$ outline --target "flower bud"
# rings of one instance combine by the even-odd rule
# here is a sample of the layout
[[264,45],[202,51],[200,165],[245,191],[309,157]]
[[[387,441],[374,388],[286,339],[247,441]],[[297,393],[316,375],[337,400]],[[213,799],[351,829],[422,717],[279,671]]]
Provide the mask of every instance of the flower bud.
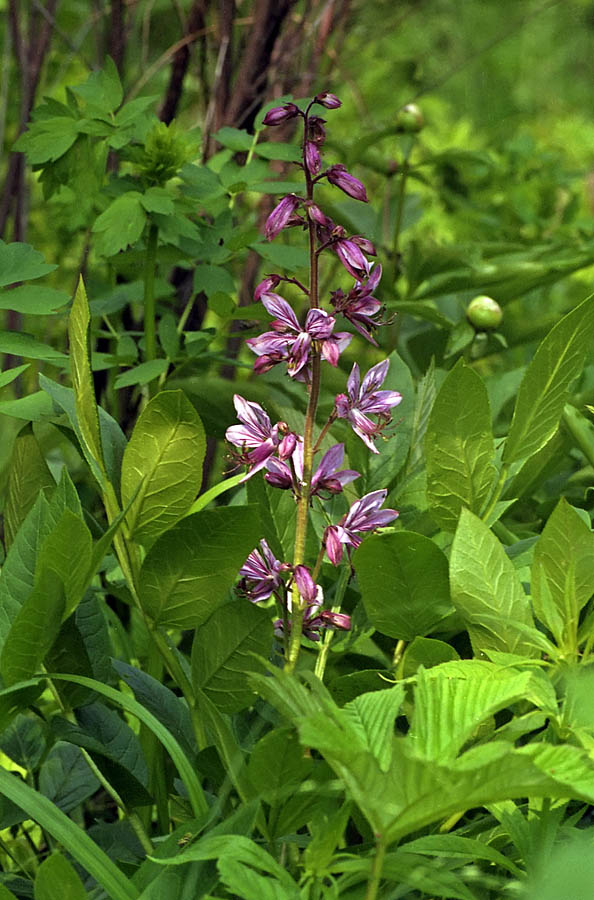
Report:
[[307,206],[307,211],[309,218],[315,222],[315,223],[324,227],[328,227],[333,224],[331,219],[325,215],[319,206],[314,203],[309,203]]
[[373,243],[369,240],[360,235],[353,235],[350,240],[359,247],[367,254],[371,256],[377,256],[377,251]]
[[319,172],[321,168],[321,158],[319,150],[315,143],[311,141],[307,141],[305,144],[305,160],[307,168],[310,174],[315,177]]
[[267,294],[276,287],[277,287],[281,280],[281,276],[276,274],[272,274],[265,277],[266,278],[257,285],[254,294],[254,301],[256,302],[260,301],[263,295]]
[[334,94],[327,91],[324,91],[315,96],[315,102],[323,106],[328,109],[338,109],[342,104],[339,98]]
[[497,302],[489,296],[481,295],[474,298],[467,307],[466,314],[469,321],[475,328],[481,331],[493,329],[497,328],[501,324],[503,317],[503,311]]
[[288,225],[296,210],[301,200],[295,194],[289,194],[282,199],[273,210],[268,217],[265,224],[265,234],[268,241],[272,240]]
[[297,436],[291,432],[286,434],[280,442],[278,448],[278,455],[281,460],[285,460],[292,456],[297,444]]
[[282,106],[270,109],[263,118],[263,124],[266,126],[275,126],[293,118],[300,114],[299,108],[293,103],[287,103]]
[[317,587],[308,568],[303,565],[297,565],[294,570],[295,581],[300,594],[302,598],[308,605],[313,603],[316,599],[317,595]]
[[343,546],[338,535],[336,526],[330,526],[325,530],[323,540],[329,560],[332,564],[336,566],[341,562],[343,553]]
[[397,114],[396,119],[396,124],[398,131],[409,133],[419,132],[424,127],[424,117],[419,107],[413,103],[409,103],[402,107]]
[[321,612],[320,617],[325,624],[346,631],[351,630],[352,625],[350,616],[346,614],[331,612],[333,611],[325,610]]
[[308,130],[307,139],[313,142],[319,148],[324,144],[326,137],[326,132],[324,126],[325,120],[323,118],[316,116],[311,116],[308,121]]
[[336,164],[327,170],[326,175],[330,183],[338,187],[349,196],[357,200],[364,202],[368,202],[365,186],[347,171],[345,166],[341,164]]

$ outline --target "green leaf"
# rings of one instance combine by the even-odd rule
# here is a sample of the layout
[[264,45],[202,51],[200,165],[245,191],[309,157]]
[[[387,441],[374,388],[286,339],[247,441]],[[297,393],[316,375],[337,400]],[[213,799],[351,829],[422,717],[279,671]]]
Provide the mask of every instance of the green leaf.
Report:
[[54,270],[58,266],[45,263],[41,253],[28,244],[18,242],[6,243],[0,239],[0,287],[27,280],[36,279]]
[[14,893],[8,889],[5,885],[0,883],[0,900],[19,900]]
[[52,362],[61,361],[65,361],[67,358],[66,354],[37,340],[27,333],[22,332],[0,331],[0,352],[28,358],[44,360]]
[[30,365],[28,362],[19,366],[12,368],[0,373],[0,388],[2,388],[13,382],[18,376],[28,369]]
[[24,714],[18,714],[8,727],[3,730],[1,746],[3,752],[18,765],[30,772],[35,772],[47,751],[47,728],[42,725],[39,718]]
[[79,748],[59,741],[55,743],[41,766],[39,777],[39,792],[52,801],[54,805],[64,813],[68,813],[97,791],[100,785],[96,777],[90,769]]
[[62,579],[52,570],[47,567],[37,579],[35,586],[16,614],[5,640],[0,657],[0,670],[4,683],[9,686],[26,679],[37,672],[59,631],[65,608],[65,594]]
[[192,651],[192,679],[195,688],[203,692],[223,713],[234,713],[255,703],[255,694],[247,680],[248,673],[262,670],[254,656],[268,657],[272,647],[273,631],[270,613],[260,609],[246,600],[238,600],[215,610],[208,620],[196,629]]
[[300,247],[292,246],[288,244],[272,243],[258,243],[251,245],[251,249],[255,250],[266,262],[275,266],[287,269],[290,272],[294,272],[300,269],[306,268],[308,264],[308,258],[307,251]]
[[229,271],[223,267],[202,263],[196,267],[194,274],[194,289],[196,292],[203,291],[209,297],[216,293],[233,294],[235,291],[235,283],[233,278]]
[[69,116],[56,116],[37,120],[30,124],[28,130],[20,136],[13,146],[15,150],[26,153],[29,164],[36,165],[55,161],[59,159],[73,146],[79,135],[78,121]]
[[549,519],[535,547],[532,569],[532,592],[534,611],[538,618],[553,634],[560,649],[577,651],[577,632],[581,611],[589,600],[594,590],[594,534],[575,509],[562,496]]
[[275,728],[257,742],[251,751],[248,768],[248,776],[259,796],[268,803],[276,806],[284,799],[294,794],[304,781],[311,777],[313,768],[313,760],[305,756],[293,728]]
[[460,360],[444,381],[435,401],[429,420],[425,437],[425,449],[427,473],[427,493],[432,515],[441,527],[449,531],[455,531],[461,509],[464,507],[479,515],[490,493],[496,470],[492,463],[494,450],[487,390],[481,378]]
[[62,291],[39,285],[24,285],[0,292],[0,309],[10,309],[29,315],[48,315],[68,303],[71,296]]
[[409,735],[417,755],[441,764],[453,762],[462,748],[473,736],[481,723],[509,705],[525,698],[532,676],[530,671],[521,673],[485,663],[478,665],[473,659],[458,663],[455,677],[448,668],[448,664],[428,670],[420,669],[417,675],[414,712]]
[[458,651],[445,641],[423,637],[416,637],[406,648],[399,671],[403,678],[413,677],[421,666],[427,669],[445,662],[459,659]]
[[586,354],[591,345],[594,328],[594,295],[585,300],[556,324],[540,345],[525,374],[520,387],[509,432],[503,454],[503,462],[508,464],[537,452],[552,437],[558,426],[571,385],[582,371]]
[[115,380],[115,388],[119,389],[136,385],[144,385],[166,372],[169,366],[168,360],[164,359],[149,360],[136,366],[117,376]]
[[356,698],[345,705],[343,710],[347,717],[350,725],[357,733],[359,737],[378,762],[381,770],[385,772],[389,769],[392,757],[392,748],[394,732],[394,722],[405,696],[405,690],[403,685],[399,684],[390,689],[361,694]]
[[10,548],[18,530],[36,501],[38,494],[42,491],[47,492],[56,486],[30,425],[26,425],[16,437],[9,469],[4,510],[4,533],[6,549]]
[[26,396],[13,400],[0,401],[0,415],[5,415],[28,421],[43,421],[52,415],[52,405],[50,399],[42,390]]
[[453,609],[450,599],[447,558],[434,542],[422,535],[406,531],[396,533],[370,536],[354,554],[353,563],[356,569],[366,612],[373,626],[382,633],[394,638],[410,641],[417,636],[430,633]]
[[224,126],[211,136],[219,143],[235,152],[247,151],[251,148],[254,140],[254,136],[242,130],[228,126]]
[[[270,160],[279,160],[289,162],[300,162],[302,158],[301,148],[296,144],[292,144],[271,141],[258,143],[255,148],[255,153],[262,158]],[[277,192],[284,190],[280,186]]]
[[497,539],[483,522],[469,511],[463,509],[453,542],[450,561],[450,578],[452,602],[467,625],[475,653],[488,649],[532,656],[536,652],[525,637],[522,626],[534,626],[529,600],[522,587],[512,562]]
[[93,232],[99,234],[97,249],[100,254],[109,257],[136,243],[141,236],[146,223],[146,213],[142,204],[142,194],[136,191],[129,191],[116,198],[96,220],[93,226]]
[[142,194],[141,203],[147,212],[154,212],[166,215],[171,215],[174,211],[174,206],[171,193],[165,188],[153,186],[149,188]]
[[48,799],[4,770],[0,769],[0,793],[22,808],[30,818],[34,820],[68,851],[79,864],[101,885],[112,900],[136,900],[139,894],[134,885],[80,827],[71,820]]
[[426,854],[431,857],[461,858],[473,862],[480,859],[494,863],[518,877],[523,877],[524,873],[512,860],[494,848],[492,845],[479,840],[452,834],[437,834],[435,835],[427,835],[406,843],[406,850],[412,852]]
[[72,866],[59,851],[55,851],[43,861],[36,873],[34,888],[35,900],[87,900],[87,894],[81,880]]
[[121,484],[123,505],[130,505],[126,519],[131,538],[147,546],[186,514],[200,489],[206,442],[203,426],[197,413],[181,390],[160,392],[147,405],[137,421],[123,457]]
[[115,63],[111,57],[107,55],[103,62],[102,68],[92,72],[83,84],[74,86],[70,89],[84,100],[89,107],[103,114],[112,113],[119,107],[123,99],[123,90]]
[[106,475],[97,406],[95,395],[93,378],[90,363],[90,330],[91,316],[86,291],[81,277],[78,285],[69,318],[68,328],[71,359],[71,369],[76,415],[82,447],[86,457],[93,462],[101,477]]
[[194,628],[206,621],[213,611],[225,602],[229,591],[238,577],[239,570],[253,548],[259,533],[258,515],[252,507],[226,507],[202,512],[184,518],[157,539],[147,553],[140,573],[139,593],[144,611],[155,623],[165,627]]

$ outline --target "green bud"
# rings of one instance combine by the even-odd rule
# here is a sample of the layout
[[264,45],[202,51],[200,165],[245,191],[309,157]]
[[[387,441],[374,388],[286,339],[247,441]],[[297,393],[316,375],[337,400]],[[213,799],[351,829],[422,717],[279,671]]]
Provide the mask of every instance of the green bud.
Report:
[[396,119],[396,124],[399,131],[409,133],[419,132],[424,127],[424,117],[418,105],[414,103],[409,103],[404,106],[398,111]]
[[489,296],[481,295],[476,297],[472,300],[467,308],[466,314],[469,321],[477,330],[483,331],[497,328],[501,324],[503,317],[503,311],[497,302]]
[[194,152],[184,135],[178,131],[176,124],[172,122],[169,126],[161,122],[154,126],[148,134],[138,162],[141,172],[150,184],[162,186],[169,180],[177,175],[184,164],[192,159]]

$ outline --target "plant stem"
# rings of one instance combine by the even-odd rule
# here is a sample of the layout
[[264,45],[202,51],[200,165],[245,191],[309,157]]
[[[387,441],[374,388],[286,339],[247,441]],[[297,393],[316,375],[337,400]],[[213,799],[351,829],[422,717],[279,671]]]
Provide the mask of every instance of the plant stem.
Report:
[[489,517],[493,511],[503,491],[509,472],[509,467],[504,463],[501,468],[500,474],[488,504],[481,516],[482,521],[487,522]]
[[385,841],[378,835],[376,845],[376,851],[370,876],[365,896],[365,900],[377,900],[379,887],[385,858],[386,847]]
[[[315,667],[315,675],[321,680],[323,680],[331,643],[335,633],[333,630],[327,629],[324,634]],[[350,564],[346,564],[342,568],[337,584],[334,599],[334,603],[331,609],[334,614],[340,612],[345,591],[351,576]]]
[[[145,258],[144,283],[144,324],[145,346],[145,361],[156,359],[156,308],[154,284],[157,259],[158,235],[158,226],[151,222],[149,226]],[[150,382],[149,387],[149,395],[152,396],[154,392],[154,382]]]

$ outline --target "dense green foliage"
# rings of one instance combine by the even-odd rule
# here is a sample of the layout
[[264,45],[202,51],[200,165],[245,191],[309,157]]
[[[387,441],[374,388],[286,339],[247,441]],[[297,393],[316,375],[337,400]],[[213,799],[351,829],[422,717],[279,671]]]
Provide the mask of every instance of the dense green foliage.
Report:
[[[0,473],[3,531],[0,587],[0,900],[238,898],[242,900],[433,900],[573,900],[590,895],[594,869],[594,535],[592,530],[594,463],[594,247],[590,99],[594,10],[590,2],[420,2],[232,4],[230,32],[223,3],[157,2],[90,4],[5,2],[0,128],[5,146],[0,252],[0,353]],[[301,136],[292,119],[276,130],[263,126],[267,110],[325,89],[338,93],[343,107],[325,109],[328,163],[343,165],[366,185],[369,204],[322,180],[314,200],[345,232],[372,240],[384,273],[376,293],[385,315],[374,347],[341,318],[354,337],[334,368],[325,362],[317,410],[307,390],[278,365],[258,376],[244,341],[270,329],[270,316],[252,294],[266,274],[283,273],[280,291],[300,313],[314,293],[308,221],[265,240],[264,223],[281,196],[303,193]],[[236,420],[236,393],[300,436],[315,428],[322,452],[339,440],[358,479],[320,501],[236,469],[224,433]],[[363,373],[387,358],[391,366],[383,388],[403,395],[374,455],[334,409],[355,361]],[[361,497],[383,490],[399,517],[333,562],[327,533]],[[286,567],[293,606],[278,623],[272,597],[253,604],[239,571],[262,539]],[[308,568],[324,591],[326,613],[351,627],[307,632],[296,569]],[[337,254],[320,252],[320,306],[337,287],[353,288]],[[190,52],[170,117],[164,112],[186,47]],[[265,52],[250,37],[270,24]],[[305,464],[300,484],[313,486]]]

